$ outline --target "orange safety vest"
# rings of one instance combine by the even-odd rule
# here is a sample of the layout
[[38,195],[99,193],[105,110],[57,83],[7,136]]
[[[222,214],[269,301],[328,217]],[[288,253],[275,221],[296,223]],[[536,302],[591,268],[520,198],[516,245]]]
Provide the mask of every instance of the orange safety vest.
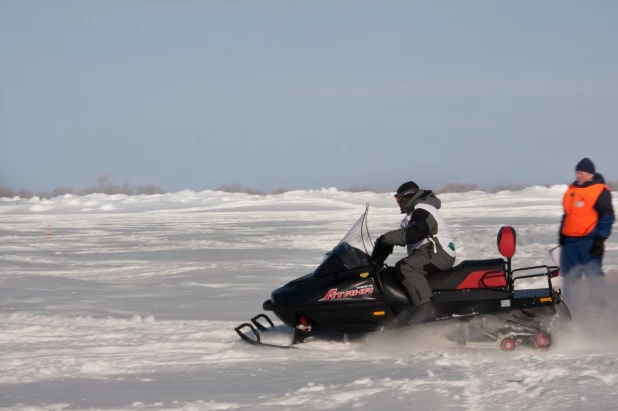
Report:
[[604,189],[610,189],[604,184],[595,184],[585,187],[581,187],[571,184],[565,193],[563,199],[563,204],[565,216],[562,228],[562,234],[566,236],[580,237],[585,236],[592,232],[596,226],[598,219],[598,214],[594,207],[599,197]]

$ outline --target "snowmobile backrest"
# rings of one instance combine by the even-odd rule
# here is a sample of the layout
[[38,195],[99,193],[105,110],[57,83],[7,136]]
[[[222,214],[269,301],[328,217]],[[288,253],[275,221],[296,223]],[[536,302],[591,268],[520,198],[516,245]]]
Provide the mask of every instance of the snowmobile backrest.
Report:
[[499,231],[497,239],[498,248],[501,255],[508,259],[511,259],[515,253],[516,249],[516,233],[514,228],[509,226],[503,226]]

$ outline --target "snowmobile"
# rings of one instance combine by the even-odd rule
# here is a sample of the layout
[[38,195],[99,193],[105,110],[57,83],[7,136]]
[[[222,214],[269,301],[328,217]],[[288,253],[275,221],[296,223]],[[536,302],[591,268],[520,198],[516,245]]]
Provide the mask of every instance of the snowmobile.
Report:
[[[395,270],[372,256],[373,243],[369,234],[367,219],[369,206],[345,236],[331,251],[327,252],[321,264],[311,273],[294,280],[274,290],[270,298],[263,303],[263,310],[273,312],[277,318],[294,331],[291,345],[276,345],[262,342],[260,333],[274,328],[274,324],[266,314],[260,314],[235,328],[240,338],[252,344],[288,348],[293,348],[310,337],[333,332],[354,336],[382,330],[408,326],[407,315],[414,307]],[[455,324],[449,337],[459,345],[475,342],[498,344],[504,351],[511,351],[519,345],[526,345],[541,349],[548,348],[552,342],[551,333],[556,326],[558,319],[570,321],[570,312],[561,297],[561,291],[552,287],[552,279],[559,275],[559,267],[543,265],[512,269],[512,259],[516,249],[516,233],[513,227],[505,226],[499,230],[497,241],[498,249],[503,258],[463,261],[448,271],[426,275],[434,295],[434,303],[438,313],[430,322],[450,320]],[[539,279],[543,287],[531,289],[516,289],[515,284],[524,279]]]

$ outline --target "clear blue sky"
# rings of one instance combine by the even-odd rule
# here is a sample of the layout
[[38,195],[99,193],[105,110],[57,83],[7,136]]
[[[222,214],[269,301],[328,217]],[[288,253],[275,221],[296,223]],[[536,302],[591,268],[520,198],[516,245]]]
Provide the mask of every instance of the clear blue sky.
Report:
[[430,189],[452,181],[487,186],[503,183],[566,183],[572,179],[575,162],[588,155],[607,178],[618,180],[618,1],[283,1],[51,1],[1,0],[0,5],[0,185],[37,190],[61,186],[86,187],[101,173],[108,173],[116,183],[157,184],[168,190],[215,188],[218,184],[237,183],[269,191],[280,186],[292,189],[361,185],[392,190],[409,178]]

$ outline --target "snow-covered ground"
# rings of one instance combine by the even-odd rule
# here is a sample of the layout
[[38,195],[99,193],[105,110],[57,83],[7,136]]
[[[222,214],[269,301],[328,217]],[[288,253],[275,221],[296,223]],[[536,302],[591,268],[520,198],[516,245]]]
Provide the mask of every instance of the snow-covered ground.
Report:
[[[365,341],[341,342],[310,340],[295,351],[251,347],[240,340],[232,328],[258,313],[274,288],[311,271],[343,236],[369,203],[369,228],[374,236],[397,227],[401,217],[390,194],[346,193],[329,189],[262,196],[205,191],[134,197],[97,195],[60,197],[49,200],[0,199],[0,410],[223,410],[403,409],[426,410],[618,410],[618,334],[615,320],[618,308],[614,297],[604,311],[574,312],[576,323],[572,335],[543,352],[522,349],[506,354],[497,349],[455,348],[430,329],[370,335]],[[442,194],[443,214],[452,227],[459,259],[497,258],[496,233],[501,225],[514,225],[518,234],[518,250],[513,262],[517,266],[551,263],[547,252],[556,242],[564,186],[530,188],[521,192]],[[618,282],[618,240],[609,239],[605,259],[610,292]],[[288,343],[292,334],[282,326],[269,338],[273,343]],[[399,249],[389,262],[404,254]],[[50,225],[52,238],[45,236]]]

